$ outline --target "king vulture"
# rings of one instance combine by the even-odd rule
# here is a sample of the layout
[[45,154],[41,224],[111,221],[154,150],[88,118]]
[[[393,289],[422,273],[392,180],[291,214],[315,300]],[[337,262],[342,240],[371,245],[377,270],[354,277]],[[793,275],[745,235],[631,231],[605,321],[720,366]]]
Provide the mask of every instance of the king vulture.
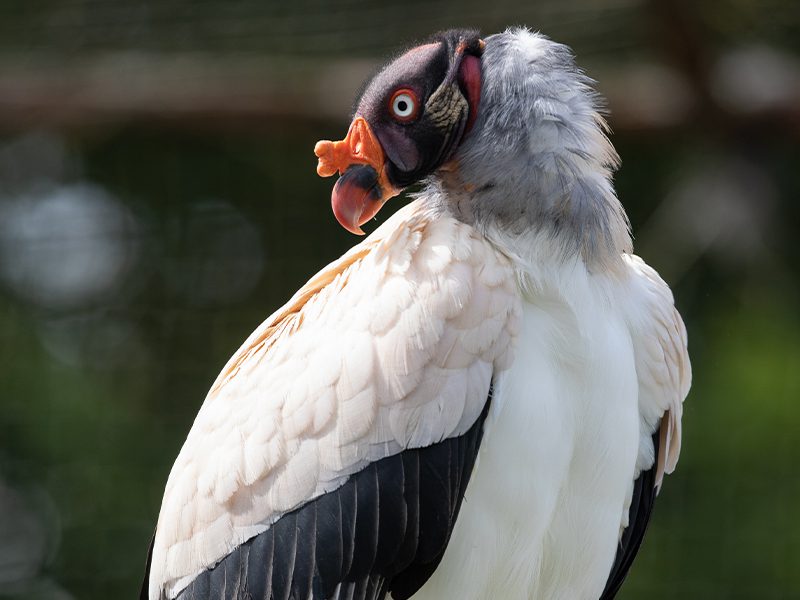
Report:
[[392,598],[396,600],[594,600],[614,597],[639,547],[662,479],[675,468],[680,448],[682,404],[691,382],[685,329],[667,284],[633,252],[628,221],[610,180],[619,160],[608,139],[592,82],[575,66],[570,49],[523,28],[481,38],[477,32],[451,29],[394,58],[366,85],[345,140],[316,144],[319,175],[341,174],[332,192],[333,213],[344,227],[357,234],[390,197],[419,182],[415,198],[339,259],[324,268],[253,332],[226,365],[209,392],[169,474],[141,597],[151,600],[358,600]]

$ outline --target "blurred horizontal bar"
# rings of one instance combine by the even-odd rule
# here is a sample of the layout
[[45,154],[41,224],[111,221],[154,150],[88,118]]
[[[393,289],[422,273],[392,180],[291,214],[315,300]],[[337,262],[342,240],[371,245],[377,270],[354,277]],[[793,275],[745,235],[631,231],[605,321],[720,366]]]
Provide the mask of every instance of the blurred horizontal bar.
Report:
[[[375,61],[356,59],[327,60],[258,58],[250,56],[227,58],[205,54],[165,55],[126,52],[63,63],[50,58],[0,56],[0,131],[9,133],[38,128],[76,131],[134,123],[195,129],[261,129],[286,120],[347,120],[355,92],[378,65]],[[701,94],[677,69],[656,63],[601,64],[587,71],[599,81],[600,91],[608,98],[614,128],[617,132],[672,129],[695,125],[705,112],[744,122],[776,122],[795,134],[800,133],[800,78],[792,60],[777,54],[755,50],[749,54],[740,52],[722,58],[707,83],[718,106],[700,106],[709,94]]]

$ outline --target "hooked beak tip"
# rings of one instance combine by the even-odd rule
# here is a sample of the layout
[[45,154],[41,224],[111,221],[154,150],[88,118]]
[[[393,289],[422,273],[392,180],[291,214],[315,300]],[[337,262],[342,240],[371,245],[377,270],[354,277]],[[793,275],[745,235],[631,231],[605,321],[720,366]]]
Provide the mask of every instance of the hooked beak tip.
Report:
[[337,181],[334,187],[331,198],[332,209],[337,220],[346,230],[358,235],[365,235],[360,226],[377,214],[387,198],[383,197],[377,174],[372,167],[365,165],[356,165],[347,169]]

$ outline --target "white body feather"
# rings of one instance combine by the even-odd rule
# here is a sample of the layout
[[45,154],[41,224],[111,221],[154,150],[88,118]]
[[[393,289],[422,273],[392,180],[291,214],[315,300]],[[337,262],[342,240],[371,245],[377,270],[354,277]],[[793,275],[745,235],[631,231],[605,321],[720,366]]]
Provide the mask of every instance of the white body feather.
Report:
[[596,600],[604,588],[616,551],[621,525],[625,522],[641,438],[648,439],[652,430],[640,431],[639,394],[629,310],[641,310],[642,305],[631,299],[629,277],[590,276],[580,261],[563,266],[552,274],[532,273],[535,291],[526,293],[519,343],[512,368],[498,377],[492,406],[478,460],[444,559],[428,583],[414,596],[415,600],[441,599],[482,600],[493,597],[508,600]]

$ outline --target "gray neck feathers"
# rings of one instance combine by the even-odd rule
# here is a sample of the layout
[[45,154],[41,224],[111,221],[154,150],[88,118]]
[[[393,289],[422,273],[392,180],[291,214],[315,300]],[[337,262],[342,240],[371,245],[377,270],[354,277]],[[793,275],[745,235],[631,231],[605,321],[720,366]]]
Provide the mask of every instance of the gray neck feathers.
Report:
[[580,256],[590,269],[612,268],[620,262],[620,253],[632,251],[627,217],[614,191],[611,178],[619,159],[606,136],[606,125],[598,110],[599,98],[593,89],[591,80],[578,70],[568,48],[523,29],[514,29],[488,38],[484,57],[483,79],[480,111],[474,127],[455,155],[455,160],[437,173],[427,191],[431,198],[442,198],[443,208],[487,234],[498,233],[521,254],[527,254],[524,244],[547,244],[566,261]]

